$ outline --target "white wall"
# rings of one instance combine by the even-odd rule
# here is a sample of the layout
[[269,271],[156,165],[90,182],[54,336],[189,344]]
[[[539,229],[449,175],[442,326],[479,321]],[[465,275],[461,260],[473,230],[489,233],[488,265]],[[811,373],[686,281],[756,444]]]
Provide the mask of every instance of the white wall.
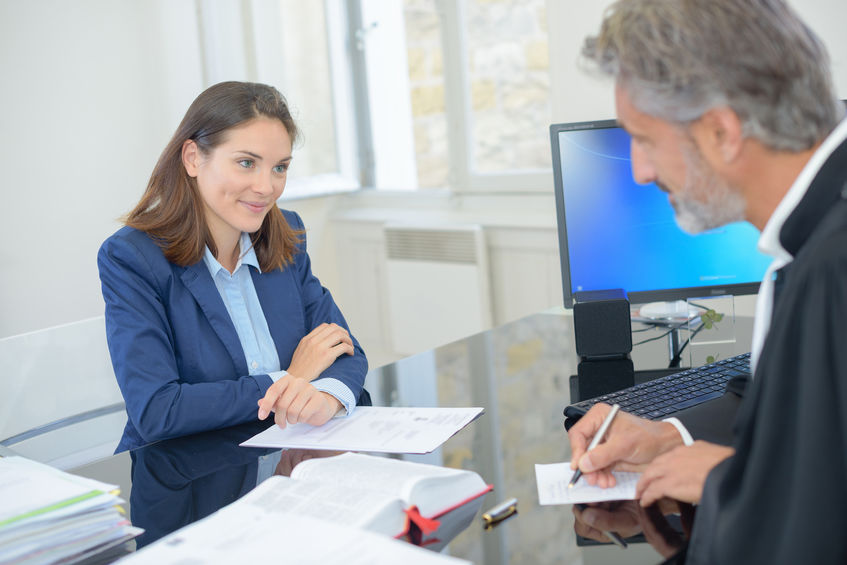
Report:
[[[548,0],[548,18],[550,30],[552,89],[555,94],[553,102],[553,123],[614,118],[613,90],[609,81],[593,77],[580,68],[577,62],[584,38],[597,32],[604,12],[613,0]],[[788,0],[788,2],[823,40],[829,50],[837,93],[841,99],[847,98],[847,40],[843,23],[847,17],[847,3],[842,0]]]
[[100,243],[120,225],[116,220],[138,200],[157,156],[202,83],[192,2],[83,0],[74,2],[37,0],[32,2],[0,1],[0,67],[3,86],[0,90],[0,157],[3,197],[0,214],[0,337],[103,314],[95,257]]
[[[153,164],[187,106],[204,86],[201,42],[196,22],[197,4],[191,0],[0,0],[0,68],[3,84],[0,95],[0,168],[3,172],[0,229],[0,338],[102,314],[102,302],[95,261],[99,244],[120,225],[115,219],[129,210],[143,190]],[[607,1],[550,0],[548,7],[551,35],[554,99],[552,122],[612,117],[611,85],[585,76],[575,65],[582,36],[595,30]],[[337,265],[332,216],[338,200],[332,197],[292,203],[290,207],[302,212],[309,228],[310,248],[318,275],[333,290],[346,282]],[[838,94],[847,98],[847,38],[840,25],[847,17],[847,5],[841,0],[793,0],[794,4],[826,41],[832,55]],[[502,197],[490,205],[515,218],[523,214],[522,197],[504,204]],[[530,226],[537,213],[534,209],[525,216]]]

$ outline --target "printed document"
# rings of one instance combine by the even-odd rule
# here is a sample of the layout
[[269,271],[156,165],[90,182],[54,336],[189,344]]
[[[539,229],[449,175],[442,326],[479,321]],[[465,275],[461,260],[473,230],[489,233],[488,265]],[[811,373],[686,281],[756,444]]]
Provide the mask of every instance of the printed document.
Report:
[[360,451],[388,453],[412,453],[419,454],[431,452],[481,414],[484,409],[479,407],[461,408],[419,407],[358,407],[351,416],[333,419],[322,426],[311,426],[303,423],[287,426],[284,430],[274,425],[239,445],[249,447]]
[[0,500],[4,501],[0,507],[0,526],[4,526],[20,521],[26,521],[47,513],[53,518],[98,507],[102,504],[103,500],[110,501],[117,500],[110,492],[119,487],[66,473],[40,463],[18,456],[0,458]]
[[572,504],[619,500],[635,500],[636,485],[642,473],[613,471],[616,481],[616,486],[609,488],[605,488],[589,485],[584,479],[580,479],[571,489],[567,487],[574,472],[570,467],[570,462],[551,464],[535,464],[539,501],[541,505]]
[[290,512],[283,506],[259,506],[238,501],[205,518],[167,536],[121,561],[124,565],[177,565],[191,563],[224,564],[274,561],[307,565],[393,565],[399,563],[406,565],[469,564],[469,562],[422,549],[375,533]]

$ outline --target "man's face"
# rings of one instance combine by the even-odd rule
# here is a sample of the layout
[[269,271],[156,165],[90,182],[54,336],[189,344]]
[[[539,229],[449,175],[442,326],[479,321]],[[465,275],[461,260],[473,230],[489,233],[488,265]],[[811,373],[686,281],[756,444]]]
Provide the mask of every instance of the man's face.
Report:
[[685,128],[641,112],[633,106],[625,89],[619,85],[616,89],[616,105],[618,120],[631,136],[631,161],[634,180],[641,184],[654,183],[669,195],[669,200],[675,211],[677,224],[686,232],[694,234],[726,224],[745,219],[745,203],[741,195],[719,176],[703,158],[694,140]]

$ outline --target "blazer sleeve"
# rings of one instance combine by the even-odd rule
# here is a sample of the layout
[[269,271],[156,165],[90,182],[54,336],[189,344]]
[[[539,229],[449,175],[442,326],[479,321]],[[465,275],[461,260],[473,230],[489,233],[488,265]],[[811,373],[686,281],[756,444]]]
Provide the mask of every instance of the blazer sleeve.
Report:
[[[334,301],[330,293],[312,273],[310,259],[306,250],[305,232],[301,237],[298,252],[295,257],[296,275],[302,298],[307,329],[307,333],[322,323],[334,323],[346,329],[350,334],[354,348],[353,356],[344,354],[337,358],[335,362],[322,373],[319,379],[332,378],[341,382],[351,390],[355,399],[359,399],[362,392],[368,368],[368,363],[363,349],[350,330],[340,310]],[[299,215],[290,211],[284,211],[288,223],[296,230],[304,230],[304,225]]]
[[[169,314],[178,315],[186,306],[184,301],[191,300],[188,294],[175,292],[174,288],[182,288],[174,279],[174,275],[160,251],[149,239],[144,242],[133,241],[133,236],[147,238],[140,232],[119,232],[103,244],[98,254],[98,264],[104,300],[107,339],[115,375],[124,398],[129,421],[144,443],[225,427],[257,419],[257,400],[262,397],[272,382],[268,375],[240,376],[233,369],[231,378],[214,379],[204,383],[202,367],[188,382],[180,375],[175,350],[175,333],[169,321]],[[204,339],[198,328],[197,340]]]

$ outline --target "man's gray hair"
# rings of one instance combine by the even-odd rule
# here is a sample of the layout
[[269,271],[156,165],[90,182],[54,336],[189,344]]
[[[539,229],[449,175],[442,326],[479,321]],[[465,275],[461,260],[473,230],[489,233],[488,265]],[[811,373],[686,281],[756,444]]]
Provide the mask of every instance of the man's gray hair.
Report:
[[620,0],[607,10],[599,35],[585,39],[583,56],[615,79],[640,111],[671,122],[684,123],[697,119],[713,107],[726,105],[734,110],[744,124],[744,133],[777,150],[801,151],[810,148],[833,130],[845,111],[834,93],[826,47],[783,0]]

